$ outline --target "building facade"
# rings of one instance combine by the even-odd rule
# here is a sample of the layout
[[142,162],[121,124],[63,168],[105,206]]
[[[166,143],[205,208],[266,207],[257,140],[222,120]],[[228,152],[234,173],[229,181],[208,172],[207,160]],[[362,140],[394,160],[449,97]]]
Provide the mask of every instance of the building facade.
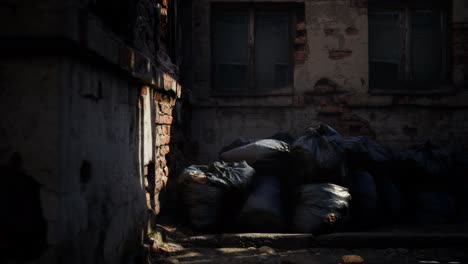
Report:
[[199,0],[192,3],[192,51],[191,100],[193,107],[191,127],[192,138],[198,150],[198,161],[205,162],[215,160],[220,149],[237,138],[263,138],[282,130],[297,135],[309,126],[324,123],[331,125],[345,136],[368,135],[380,142],[398,148],[429,138],[444,144],[466,145],[468,129],[468,69],[467,65],[468,3],[462,0],[442,1],[302,0],[267,1],[259,0],[247,1]]

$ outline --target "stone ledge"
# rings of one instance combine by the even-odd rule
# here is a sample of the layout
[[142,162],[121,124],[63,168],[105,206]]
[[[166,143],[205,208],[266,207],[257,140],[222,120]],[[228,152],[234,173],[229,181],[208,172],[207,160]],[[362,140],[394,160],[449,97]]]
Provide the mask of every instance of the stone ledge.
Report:
[[267,246],[278,249],[298,249],[312,247],[338,248],[342,247],[347,248],[399,248],[403,247],[410,248],[439,247],[461,247],[468,244],[468,233],[417,233],[413,232],[397,233],[383,233],[361,232],[359,233],[336,233],[318,236],[316,237],[312,234],[249,233],[233,234],[205,235],[186,237],[177,242],[186,247],[238,247],[243,248]]
[[243,233],[239,234],[206,235],[189,237],[179,241],[182,245],[192,247],[243,247],[241,248],[267,246],[275,248],[293,249],[311,246],[314,240],[314,235],[310,234],[286,234],[264,233]]

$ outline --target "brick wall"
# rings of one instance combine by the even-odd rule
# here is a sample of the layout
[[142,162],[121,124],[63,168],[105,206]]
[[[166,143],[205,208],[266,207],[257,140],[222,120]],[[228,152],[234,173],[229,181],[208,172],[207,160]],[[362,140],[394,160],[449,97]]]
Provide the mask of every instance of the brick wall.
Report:
[[[165,74],[161,83],[162,86],[155,89],[148,87],[143,87],[140,100],[143,101],[150,99],[150,105],[146,106],[141,102],[142,111],[150,111],[151,121],[152,123],[148,133],[150,133],[152,138],[149,142],[154,142],[154,144],[146,143],[150,146],[145,146],[152,152],[146,162],[144,169],[144,182],[146,194],[146,203],[151,217],[157,216],[161,210],[161,199],[160,195],[168,185],[168,181],[176,175],[184,159],[179,148],[182,144],[179,136],[181,132],[179,128],[181,125],[175,113],[176,104],[182,104],[178,101],[181,96],[181,86],[173,79],[169,75]],[[171,163],[167,160],[172,156]]]

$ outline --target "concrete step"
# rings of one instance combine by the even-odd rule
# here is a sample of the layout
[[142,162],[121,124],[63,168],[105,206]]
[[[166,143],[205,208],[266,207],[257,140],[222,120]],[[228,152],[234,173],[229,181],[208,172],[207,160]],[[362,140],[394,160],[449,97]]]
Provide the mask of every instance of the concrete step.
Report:
[[310,234],[278,234],[256,233],[226,234],[189,236],[176,241],[185,247],[193,247],[200,248],[204,247],[221,248],[242,248],[268,246],[273,248],[288,249],[296,249],[316,247],[341,248],[397,248],[401,247],[414,248],[437,247],[463,247],[468,245],[468,233],[445,233],[383,232],[379,233],[373,232],[360,232],[356,233],[335,233],[317,236]]

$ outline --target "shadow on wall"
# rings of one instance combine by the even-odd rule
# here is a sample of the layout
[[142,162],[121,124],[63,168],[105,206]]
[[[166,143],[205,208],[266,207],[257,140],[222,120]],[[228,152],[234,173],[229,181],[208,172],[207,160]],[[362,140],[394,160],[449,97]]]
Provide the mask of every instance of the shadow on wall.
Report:
[[40,256],[45,250],[47,246],[46,239],[46,223],[43,217],[40,200],[40,185],[30,176],[24,173],[22,169],[22,160],[19,153],[14,153],[11,158],[9,163],[0,167],[0,171],[3,177],[0,186],[0,208],[2,212],[0,219],[0,262],[8,261],[13,259],[25,262],[30,261]]

